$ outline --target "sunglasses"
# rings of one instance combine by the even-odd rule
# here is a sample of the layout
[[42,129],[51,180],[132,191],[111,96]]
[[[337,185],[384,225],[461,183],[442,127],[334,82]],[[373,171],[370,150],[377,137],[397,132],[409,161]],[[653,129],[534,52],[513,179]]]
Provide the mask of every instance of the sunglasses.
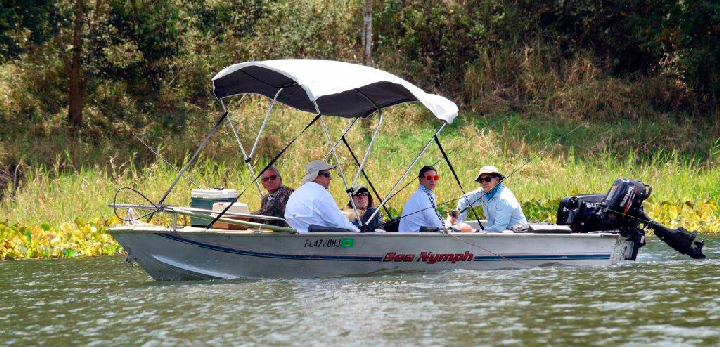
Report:
[[361,197],[369,197],[369,193],[367,192],[362,192],[360,193],[354,194],[354,196]]
[[423,177],[427,180],[433,180],[437,181],[440,180],[440,176],[438,175],[426,175]]
[[484,178],[481,177],[477,179],[477,182],[481,182],[479,183],[485,182],[489,182],[487,183],[491,182],[493,177],[489,176],[488,176]]
[[263,177],[262,180],[264,182],[273,181],[279,177],[276,175],[270,175],[272,176]]
[[329,179],[330,177],[331,179],[331,173],[329,172],[320,172],[319,171],[318,176],[324,176]]

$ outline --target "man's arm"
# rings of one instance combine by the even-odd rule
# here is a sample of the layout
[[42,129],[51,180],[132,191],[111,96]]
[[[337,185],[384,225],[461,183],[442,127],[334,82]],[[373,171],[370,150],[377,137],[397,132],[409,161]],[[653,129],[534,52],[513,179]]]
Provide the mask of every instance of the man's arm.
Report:
[[322,196],[315,200],[315,208],[322,218],[329,226],[334,227],[349,229],[355,232],[361,231],[351,223],[339,209],[329,193],[324,196]]
[[497,203],[497,208],[495,212],[494,224],[485,227],[485,232],[499,232],[503,231],[507,229],[510,223],[512,212],[512,207],[507,200],[499,200]]
[[464,195],[458,200],[457,209],[460,212],[456,223],[464,222],[466,219],[470,208],[482,205],[481,204],[481,196],[482,192],[480,188]]

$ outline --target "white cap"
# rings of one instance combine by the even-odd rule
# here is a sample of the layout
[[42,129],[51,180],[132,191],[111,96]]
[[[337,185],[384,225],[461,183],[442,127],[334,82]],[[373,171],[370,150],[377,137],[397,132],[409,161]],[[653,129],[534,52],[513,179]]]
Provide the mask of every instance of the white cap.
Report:
[[480,168],[480,169],[475,180],[477,182],[480,178],[481,175],[486,174],[494,174],[498,175],[503,176],[498,170],[495,166],[484,166]]
[[309,182],[313,181],[318,175],[319,171],[325,170],[329,170],[334,168],[334,166],[331,166],[322,160],[316,160],[307,164],[305,171],[305,175],[302,181],[303,184]]

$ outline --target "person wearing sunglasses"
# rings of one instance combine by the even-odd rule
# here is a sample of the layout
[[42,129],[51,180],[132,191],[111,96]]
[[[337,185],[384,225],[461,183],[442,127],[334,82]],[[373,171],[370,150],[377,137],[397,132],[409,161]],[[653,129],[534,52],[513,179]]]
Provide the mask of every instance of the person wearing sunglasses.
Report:
[[[273,165],[262,172],[260,177],[262,185],[266,189],[267,194],[263,195],[261,201],[261,206],[258,211],[252,212],[255,214],[284,218],[285,210],[288,199],[294,190],[282,184],[282,178],[278,170]],[[284,221],[270,220],[254,220],[254,221],[267,224],[283,226],[287,225]]]
[[456,211],[457,217],[453,216],[453,212],[449,217],[449,222],[454,225],[457,224],[459,230],[466,231],[470,227],[464,222],[471,207],[482,206],[487,223],[484,229],[485,232],[502,232],[506,230],[522,230],[527,224],[527,220],[523,213],[519,203],[512,192],[502,183],[505,177],[493,166],[483,166],[479,171],[475,181],[481,184],[481,187],[473,191],[462,196],[458,201]]
[[[362,216],[363,226],[369,230],[374,230],[380,227],[380,222],[383,218],[380,212],[375,215],[371,221],[369,217],[374,213],[376,209],[373,205],[373,200],[368,190],[365,186],[359,185],[352,188],[352,202],[348,202],[347,207],[343,212],[343,213],[354,226],[361,227],[357,216]],[[355,206],[353,210],[353,202]]]
[[418,176],[419,186],[417,190],[408,200],[404,206],[401,217],[398,229],[399,232],[419,232],[421,228],[429,228],[442,229],[445,227],[444,222],[437,209],[436,197],[433,192],[439,181],[440,177],[434,167],[430,166],[424,166],[420,171]]
[[300,233],[304,233],[308,232],[311,226],[347,229],[348,231],[359,232],[360,230],[350,222],[341,211],[331,195],[327,190],[331,181],[331,175],[330,171],[334,167],[321,160],[316,160],[311,162],[306,166],[305,173],[301,186],[296,189],[290,196],[287,203],[284,216],[289,225]]

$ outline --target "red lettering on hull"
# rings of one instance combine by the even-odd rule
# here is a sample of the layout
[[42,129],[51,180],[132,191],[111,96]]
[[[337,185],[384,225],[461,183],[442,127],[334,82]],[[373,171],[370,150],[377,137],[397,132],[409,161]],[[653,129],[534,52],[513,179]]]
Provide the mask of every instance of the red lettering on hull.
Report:
[[[428,264],[435,264],[439,262],[449,262],[453,264],[465,261],[473,261],[474,257],[473,253],[466,251],[463,253],[443,253],[421,252],[416,261],[419,262],[424,262]],[[415,260],[415,254],[404,254],[393,252],[388,252],[383,258],[382,262],[411,262]]]

